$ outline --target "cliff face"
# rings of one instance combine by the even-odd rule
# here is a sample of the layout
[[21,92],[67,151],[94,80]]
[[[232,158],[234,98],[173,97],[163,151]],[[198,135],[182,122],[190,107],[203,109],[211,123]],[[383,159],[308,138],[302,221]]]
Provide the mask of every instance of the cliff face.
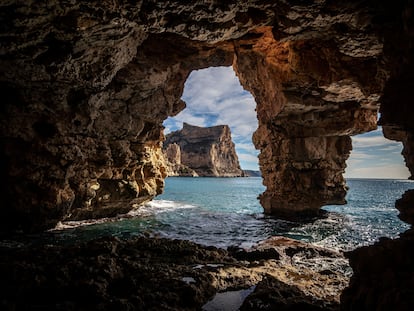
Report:
[[179,145],[175,143],[173,143],[166,145],[164,142],[164,149],[163,151],[166,159],[167,169],[167,175],[170,176],[193,177],[197,177],[199,176],[196,171],[195,171],[186,165],[181,163],[181,149]]
[[[230,129],[227,125],[222,125],[206,128],[194,126],[184,123],[182,130],[173,132],[167,135],[164,143],[164,147],[167,159],[172,164],[173,170],[172,175],[189,176],[230,177],[235,177],[244,176],[240,167],[234,144],[232,141]],[[196,174],[192,173],[193,170]]]

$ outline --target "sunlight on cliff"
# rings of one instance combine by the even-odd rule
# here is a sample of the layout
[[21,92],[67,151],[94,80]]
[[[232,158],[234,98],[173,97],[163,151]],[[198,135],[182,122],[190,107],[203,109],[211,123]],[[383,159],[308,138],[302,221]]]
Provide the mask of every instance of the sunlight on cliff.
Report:
[[258,160],[257,156],[259,152],[254,147],[252,141],[252,135],[258,126],[256,111],[255,110],[256,104],[251,94],[243,89],[236,75],[231,67],[211,67],[206,69],[196,70],[191,73],[186,82],[182,99],[186,102],[187,107],[175,117],[169,118],[164,122],[165,130],[165,134],[181,129],[184,122],[197,126],[203,127],[207,127],[219,125],[227,125],[231,128],[232,137],[242,169],[254,170],[258,170]]

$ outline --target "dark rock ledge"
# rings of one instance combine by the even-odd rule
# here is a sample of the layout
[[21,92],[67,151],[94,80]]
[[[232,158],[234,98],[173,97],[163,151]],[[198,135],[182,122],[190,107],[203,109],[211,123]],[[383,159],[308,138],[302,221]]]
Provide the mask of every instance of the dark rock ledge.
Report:
[[187,241],[140,237],[124,240],[110,237],[70,246],[47,245],[27,247],[8,247],[3,245],[0,249],[0,285],[2,289],[0,296],[0,310],[198,310],[218,292],[250,288],[256,284],[256,290],[246,298],[240,310],[273,310],[278,307],[287,310],[333,310],[339,309],[339,296],[349,279],[346,272],[349,268],[347,262],[341,254],[284,238],[273,238],[249,251],[233,248],[227,250],[201,246]]

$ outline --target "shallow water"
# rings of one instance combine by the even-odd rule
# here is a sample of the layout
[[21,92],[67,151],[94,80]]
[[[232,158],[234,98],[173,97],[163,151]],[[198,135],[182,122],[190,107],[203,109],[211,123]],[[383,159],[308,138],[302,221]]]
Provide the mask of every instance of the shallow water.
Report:
[[[347,180],[350,189],[347,196],[348,204],[340,206],[326,206],[327,217],[310,223],[301,224],[280,220],[264,214],[256,196],[265,190],[261,183],[261,178],[170,178],[166,180],[165,193],[139,209],[130,213],[127,218],[99,221],[91,226],[89,222],[75,222],[63,224],[64,230],[57,230],[43,235],[42,239],[52,243],[71,243],[109,235],[121,237],[127,237],[144,234],[148,235],[191,240],[198,243],[220,247],[237,246],[247,248],[274,235],[280,235],[340,250],[349,250],[359,246],[371,244],[383,236],[394,238],[401,232],[407,230],[409,226],[398,219],[398,212],[394,206],[395,201],[407,190],[414,187],[414,182],[403,180],[386,180],[352,179]],[[89,226],[79,226],[85,223]]]
[[240,308],[244,301],[247,297],[249,295],[255,290],[256,286],[249,287],[251,288],[241,290],[233,291],[229,291],[218,293],[208,302],[202,307],[202,311],[220,311],[224,310],[229,311],[236,311]]

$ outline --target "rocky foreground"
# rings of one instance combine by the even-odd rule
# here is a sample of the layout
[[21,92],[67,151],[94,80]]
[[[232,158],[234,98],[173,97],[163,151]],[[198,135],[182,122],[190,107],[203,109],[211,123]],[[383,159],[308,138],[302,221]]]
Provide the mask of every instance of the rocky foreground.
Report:
[[132,239],[105,238],[71,246],[48,245],[10,248],[3,245],[0,249],[0,285],[2,289],[0,296],[0,309],[6,310],[208,310],[212,303],[206,304],[216,293],[250,289],[251,293],[237,305],[224,306],[222,310],[273,310],[280,308],[284,310],[339,310],[339,295],[349,282],[349,268],[347,260],[338,253],[285,238],[272,238],[249,250],[231,248],[227,250],[201,246],[188,241],[171,240],[158,238],[137,237]]

